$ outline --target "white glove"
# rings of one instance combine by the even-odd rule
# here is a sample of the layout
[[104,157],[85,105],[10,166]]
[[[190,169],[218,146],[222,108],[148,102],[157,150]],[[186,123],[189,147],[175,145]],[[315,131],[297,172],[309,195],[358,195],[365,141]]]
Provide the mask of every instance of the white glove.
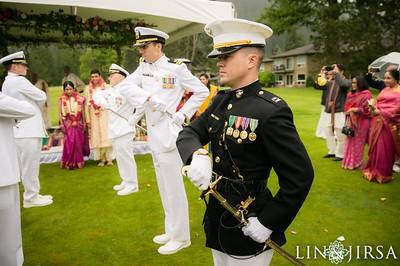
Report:
[[191,182],[195,184],[199,189],[203,191],[207,189],[209,186],[212,173],[212,167],[211,158],[207,155],[193,155],[192,161],[190,165],[188,172],[187,170],[187,175]]
[[160,112],[165,112],[167,108],[166,103],[163,101],[158,97],[156,95],[152,95],[149,100],[149,103],[152,104],[155,109],[156,110]]
[[180,126],[182,126],[182,125],[185,120],[185,115],[181,112],[177,112],[172,115],[172,119],[174,123]]
[[242,228],[244,235],[251,237],[253,240],[259,243],[263,243],[269,238],[273,231],[269,229],[262,225],[257,218],[258,217],[250,217],[248,220],[248,224]]

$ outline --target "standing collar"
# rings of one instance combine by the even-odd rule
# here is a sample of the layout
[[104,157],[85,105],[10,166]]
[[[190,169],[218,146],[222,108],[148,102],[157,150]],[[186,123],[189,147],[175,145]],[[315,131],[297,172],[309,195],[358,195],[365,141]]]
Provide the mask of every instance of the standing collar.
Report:
[[233,96],[238,99],[244,98],[248,96],[252,96],[257,94],[260,91],[261,87],[261,86],[258,80],[256,80],[256,81],[250,84],[240,88],[233,90],[232,88],[229,92],[230,95]]
[[10,72],[9,70],[8,75],[9,76],[21,76],[17,74],[16,73],[12,72]]
[[152,65],[159,66],[159,65],[164,63],[169,61],[168,60],[168,59],[164,53],[160,58],[153,63],[151,63]]

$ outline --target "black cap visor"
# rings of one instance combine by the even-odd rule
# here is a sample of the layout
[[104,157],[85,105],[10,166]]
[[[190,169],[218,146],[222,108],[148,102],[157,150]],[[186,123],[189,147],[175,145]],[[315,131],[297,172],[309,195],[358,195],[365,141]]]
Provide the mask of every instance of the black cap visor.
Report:
[[264,45],[260,44],[261,45],[255,44],[251,44],[253,45],[243,45],[227,47],[219,48],[214,49],[213,51],[208,54],[208,58],[215,58],[224,55],[230,54],[235,52],[242,48],[247,47],[264,47]]

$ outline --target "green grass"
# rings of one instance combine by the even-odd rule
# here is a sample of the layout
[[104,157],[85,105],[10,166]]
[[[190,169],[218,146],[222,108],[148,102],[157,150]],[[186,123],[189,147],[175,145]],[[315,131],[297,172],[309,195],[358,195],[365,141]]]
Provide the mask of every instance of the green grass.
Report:
[[[71,171],[59,169],[58,164],[41,165],[40,177],[43,194],[51,193],[54,197],[54,204],[49,207],[22,209],[23,244],[25,257],[25,265],[192,265],[212,265],[212,257],[209,249],[204,246],[204,237],[201,224],[204,211],[204,203],[198,199],[199,191],[185,178],[185,184],[189,202],[192,246],[174,255],[164,256],[157,254],[158,245],[152,243],[152,237],[163,231],[163,214],[150,155],[135,156],[137,162],[140,189],[138,193],[125,197],[117,197],[111,186],[120,182],[116,166],[100,168],[93,162],[88,162],[84,169]],[[360,171],[346,171],[341,169],[340,164],[321,157],[326,153],[325,141],[316,138],[314,134],[320,111],[320,92],[310,88],[302,89],[298,88],[286,89],[270,89],[287,101],[292,108],[297,129],[311,157],[315,172],[315,179],[309,195],[298,215],[287,231],[288,243],[283,247],[294,255],[298,244],[304,256],[306,245],[324,247],[341,235],[345,237],[344,245],[384,245],[387,249],[391,244],[399,258],[400,254],[399,222],[400,192],[399,174],[395,175],[396,179],[390,183],[382,185],[362,180]],[[395,260],[353,260],[350,265],[397,265]],[[332,265],[329,261],[321,259],[315,260],[304,260],[307,265]],[[289,265],[287,261],[275,253],[272,265]],[[272,191],[277,191],[277,179],[274,173],[269,184]],[[54,92],[60,93],[60,88],[51,88],[51,96],[54,108],[56,96]],[[383,196],[387,201],[380,201]]]

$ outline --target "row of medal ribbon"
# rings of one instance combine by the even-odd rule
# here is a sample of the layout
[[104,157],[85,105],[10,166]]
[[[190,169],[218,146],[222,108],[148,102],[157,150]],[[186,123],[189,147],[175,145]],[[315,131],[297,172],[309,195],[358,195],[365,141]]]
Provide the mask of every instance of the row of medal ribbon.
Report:
[[[226,131],[226,135],[231,136],[237,139],[238,143],[241,143],[243,139],[244,140],[248,138],[251,141],[255,141],[257,137],[256,133],[254,132],[256,129],[258,125],[258,119],[255,119],[251,118],[232,115],[230,115],[229,118],[228,127]],[[247,128],[249,128],[251,132],[249,133],[247,132]],[[238,129],[242,129],[241,131]]]
[[172,89],[170,88],[175,88],[176,81],[176,77],[173,76],[175,75],[169,74],[167,75],[162,77],[162,83],[163,83],[162,87],[165,88]]

